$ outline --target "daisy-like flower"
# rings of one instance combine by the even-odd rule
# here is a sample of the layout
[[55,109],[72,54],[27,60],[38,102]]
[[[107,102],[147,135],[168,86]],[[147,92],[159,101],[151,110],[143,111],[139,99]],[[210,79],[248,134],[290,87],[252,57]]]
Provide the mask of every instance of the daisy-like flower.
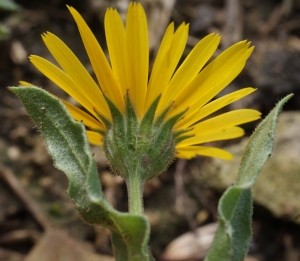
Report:
[[63,102],[74,119],[82,121],[87,128],[86,132],[90,143],[104,146],[105,152],[113,168],[118,174],[126,176],[126,172],[136,171],[141,164],[145,170],[144,179],[157,175],[176,157],[189,159],[197,155],[211,156],[229,160],[233,157],[229,152],[218,148],[203,146],[204,143],[241,137],[245,132],[238,125],[259,119],[260,112],[250,109],[240,109],[221,114],[207,119],[208,116],[229,104],[252,93],[256,89],[249,87],[236,91],[211,101],[224,88],[240,73],[254,48],[246,41],[238,42],[224,51],[216,58],[207,64],[220,43],[220,35],[211,34],[202,39],[192,50],[178,68],[179,61],[185,48],[188,36],[188,24],[182,23],[175,31],[173,22],[168,26],[161,43],[150,76],[149,75],[149,53],[147,20],[141,4],[131,3],[128,9],[125,28],[117,11],[109,8],[105,15],[105,32],[110,61],[108,61],[103,50],[88,26],[78,12],[73,7],[68,7],[78,27],[83,42],[96,76],[98,83],[96,83],[88,72],[70,49],[54,34],[47,32],[42,37],[45,44],[61,68],[39,56],[33,55],[29,58],[36,68],[81,104],[88,113],[63,100]]

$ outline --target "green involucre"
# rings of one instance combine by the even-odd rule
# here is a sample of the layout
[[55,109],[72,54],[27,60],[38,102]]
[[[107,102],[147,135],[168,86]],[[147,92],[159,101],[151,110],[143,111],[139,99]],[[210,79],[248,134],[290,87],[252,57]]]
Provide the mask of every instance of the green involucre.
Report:
[[[175,157],[175,147],[177,140],[180,136],[176,135],[172,130],[175,124],[184,112],[180,113],[169,120],[163,121],[163,117],[159,117],[156,122],[154,119],[156,109],[160,99],[160,95],[152,104],[141,121],[138,120],[133,107],[127,95],[126,100],[126,106],[125,115],[122,114],[110,100],[106,98],[108,104],[112,115],[113,122],[108,126],[108,130],[104,136],[104,142],[103,146],[111,167],[115,173],[128,180],[130,175],[136,175],[141,182],[148,180],[158,175],[165,170]],[[159,124],[157,121],[162,121]]]

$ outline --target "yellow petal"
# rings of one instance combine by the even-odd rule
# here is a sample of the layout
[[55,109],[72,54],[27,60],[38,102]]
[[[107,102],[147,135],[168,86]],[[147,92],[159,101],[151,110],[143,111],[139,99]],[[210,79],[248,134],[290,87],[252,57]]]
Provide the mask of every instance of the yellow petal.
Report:
[[102,124],[94,118],[80,109],[68,102],[62,99],[60,99],[66,107],[69,112],[71,115],[75,120],[83,122],[83,124],[93,130],[106,131],[106,129],[103,124]]
[[228,128],[224,128],[218,129],[214,131],[209,132],[201,133],[198,132],[195,136],[184,140],[177,145],[176,148],[179,148],[191,145],[194,145],[209,142],[221,140],[226,140],[235,138],[240,137],[244,135],[244,131],[242,128],[238,127],[230,127]]
[[166,91],[164,92],[160,102],[160,105],[166,104],[170,104],[181,92],[187,84],[193,80],[202,68],[207,62],[211,57],[217,48],[219,44],[220,40],[220,35],[210,34],[202,39],[192,50],[179,68],[175,73]]
[[161,92],[162,88],[161,86],[166,86],[169,80],[166,76],[166,72],[162,73],[163,63],[165,61],[165,57],[166,57],[173,39],[174,33],[174,23],[172,22],[167,28],[162,40],[159,48],[157,54],[156,58],[154,62],[150,77],[147,91],[146,104],[145,108],[147,109]]
[[183,147],[176,149],[176,157],[181,158],[190,159],[198,155],[205,156],[220,158],[226,160],[232,160],[233,156],[232,154],[225,150],[217,148],[212,147],[198,146],[185,146],[187,147]]
[[73,81],[67,74],[57,67],[45,59],[41,57],[33,55],[29,57],[34,66],[39,70],[47,77],[61,88],[66,92],[84,107],[92,114],[97,118],[98,117],[93,108],[94,107],[92,103],[86,96],[86,92],[81,88],[77,86],[76,82]]
[[194,134],[207,132],[234,126],[260,119],[261,113],[258,111],[251,109],[238,109],[240,110],[236,110],[225,113],[222,114],[212,118],[193,125],[193,130],[188,133]]
[[32,84],[25,81],[19,81],[19,85],[22,86],[36,86]]
[[[188,25],[182,23],[174,34],[174,25],[172,22],[168,27],[166,31],[162,41],[154,63],[149,82],[147,94],[146,107],[144,108],[149,108],[153,101],[160,95],[158,94],[164,93],[177,66],[180,59],[185,48],[188,35]],[[169,105],[165,104],[163,107],[167,107]]]
[[99,134],[99,133],[91,131],[86,131],[87,136],[90,143],[94,145],[102,146],[103,144],[102,135]]
[[244,67],[247,59],[253,51],[253,47],[249,48],[250,43],[243,41],[232,46],[226,50],[202,70],[194,79],[180,94],[175,100],[175,105],[168,117],[171,117],[189,107],[187,114],[192,114],[197,110],[203,106],[224,88],[237,76]]
[[101,47],[90,29],[78,12],[73,8],[68,6],[69,10],[71,13],[77,25],[82,39],[93,68],[101,88],[103,92],[120,110],[124,112],[124,93],[120,90],[118,85],[115,79],[111,68]]
[[43,40],[49,50],[53,56],[62,68],[76,84],[86,95],[88,99],[92,104],[96,108],[104,114],[107,118],[111,119],[111,115],[107,104],[100,90],[90,75],[78,59],[70,49],[57,37],[53,34],[48,32],[48,33],[43,35]]
[[126,52],[127,70],[129,91],[129,95],[137,116],[141,119],[144,113],[144,109],[146,93],[147,89],[148,77],[149,55],[148,31],[146,18],[145,13],[142,7],[139,3],[130,3],[128,10],[126,21]]
[[110,59],[114,75],[116,79],[122,94],[122,97],[124,97],[128,88],[126,62],[126,52],[125,48],[126,44],[126,40],[125,29],[122,21],[117,11],[109,8],[106,12],[104,21],[105,29],[106,40]]
[[256,90],[256,89],[249,87],[231,93],[226,95],[211,102],[201,108],[193,114],[186,115],[182,120],[177,123],[174,129],[179,129],[186,128],[190,126],[196,122],[213,113],[229,104],[230,104],[250,94]]

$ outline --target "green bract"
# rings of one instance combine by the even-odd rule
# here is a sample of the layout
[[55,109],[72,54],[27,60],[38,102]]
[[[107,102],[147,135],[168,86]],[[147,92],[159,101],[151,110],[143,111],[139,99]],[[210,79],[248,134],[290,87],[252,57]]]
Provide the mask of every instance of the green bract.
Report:
[[111,101],[106,97],[112,116],[113,122],[109,123],[99,114],[103,121],[107,123],[107,131],[104,135],[103,146],[111,167],[114,172],[127,180],[133,175],[142,182],[150,179],[156,176],[166,169],[175,157],[175,148],[176,142],[181,136],[173,133],[172,128],[184,112],[177,115],[166,121],[164,121],[165,114],[161,115],[157,120],[154,120],[155,112],[159,102],[160,96],[155,100],[141,121],[139,121],[127,94],[126,103],[126,110],[124,116]]

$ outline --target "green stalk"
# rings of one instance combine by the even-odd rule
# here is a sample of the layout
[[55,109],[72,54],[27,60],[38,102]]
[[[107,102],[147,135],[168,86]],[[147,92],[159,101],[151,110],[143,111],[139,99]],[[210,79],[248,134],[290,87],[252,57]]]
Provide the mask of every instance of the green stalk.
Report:
[[129,212],[130,213],[132,214],[143,215],[143,209],[144,211],[143,204],[143,190],[144,182],[139,179],[141,179],[137,173],[131,173],[126,180],[126,183],[128,192]]

